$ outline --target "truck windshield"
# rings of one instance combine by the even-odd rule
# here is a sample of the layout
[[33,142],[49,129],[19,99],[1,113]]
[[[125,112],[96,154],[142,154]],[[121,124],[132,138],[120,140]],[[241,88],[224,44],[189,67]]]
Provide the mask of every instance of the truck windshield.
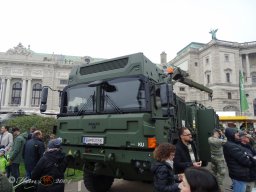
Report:
[[140,111],[145,109],[146,107],[145,86],[143,81],[139,79],[135,78],[118,78],[120,79],[116,79],[108,81],[109,85],[115,88],[115,90],[110,92],[106,90],[102,86],[103,92],[102,96],[101,98],[101,102],[105,104],[104,105],[102,109],[103,112],[115,112],[136,111]]
[[146,92],[149,92],[145,85],[144,81],[137,77],[132,77],[130,78],[119,78],[107,81],[99,81],[94,84],[82,84],[71,86],[64,90],[63,94],[64,100],[62,108],[62,114],[71,115],[93,114],[100,113],[116,113],[135,112],[139,112],[146,111],[146,104],[150,102],[145,101],[150,99],[146,97]]

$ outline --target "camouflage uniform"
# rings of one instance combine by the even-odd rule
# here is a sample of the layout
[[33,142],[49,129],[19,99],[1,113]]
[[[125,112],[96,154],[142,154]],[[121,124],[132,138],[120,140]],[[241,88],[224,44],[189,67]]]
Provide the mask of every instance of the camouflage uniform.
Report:
[[225,163],[222,146],[223,145],[225,144],[227,140],[226,139],[222,139],[211,136],[211,137],[208,138],[209,146],[210,144],[211,156],[211,168],[213,172],[216,177],[219,184],[219,185],[223,185],[223,181],[225,176],[226,167],[225,169]]
[[8,178],[1,173],[0,174],[0,191],[3,192],[14,192],[13,186],[12,185],[9,181]]

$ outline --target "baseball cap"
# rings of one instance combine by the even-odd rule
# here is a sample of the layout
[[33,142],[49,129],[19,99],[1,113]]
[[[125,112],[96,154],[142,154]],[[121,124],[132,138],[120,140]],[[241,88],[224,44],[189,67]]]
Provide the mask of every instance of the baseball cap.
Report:
[[244,136],[250,138],[251,138],[251,135],[250,135],[243,131],[239,131],[239,137],[243,137]]
[[2,148],[0,149],[0,153],[5,154],[5,150],[6,149]]
[[217,132],[220,133],[221,131],[222,130],[218,128],[214,128],[213,131],[213,132]]

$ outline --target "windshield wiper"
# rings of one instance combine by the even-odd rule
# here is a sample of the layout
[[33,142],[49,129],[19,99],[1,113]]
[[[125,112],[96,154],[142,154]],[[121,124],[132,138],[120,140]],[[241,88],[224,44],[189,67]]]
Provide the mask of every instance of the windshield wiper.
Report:
[[110,104],[110,105],[114,110],[115,108],[115,111],[119,113],[124,113],[122,111],[114,102],[108,95],[105,95],[106,102],[109,104]]
[[94,94],[89,97],[86,103],[85,102],[79,111],[78,111],[76,115],[80,115],[84,113],[84,112],[88,110],[88,109],[92,104],[93,108],[93,112],[95,109],[94,110],[95,102],[95,91]]

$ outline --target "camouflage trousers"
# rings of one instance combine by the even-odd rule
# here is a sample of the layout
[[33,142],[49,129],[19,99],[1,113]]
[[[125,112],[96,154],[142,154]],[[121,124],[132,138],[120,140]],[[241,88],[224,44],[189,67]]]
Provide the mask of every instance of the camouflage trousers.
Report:
[[254,188],[255,192],[256,190],[256,181],[252,182],[247,183],[246,190],[246,192],[252,192]]
[[211,158],[211,168],[213,173],[217,179],[219,185],[223,185],[223,183],[225,176],[226,169],[225,164],[225,160],[223,159]]

